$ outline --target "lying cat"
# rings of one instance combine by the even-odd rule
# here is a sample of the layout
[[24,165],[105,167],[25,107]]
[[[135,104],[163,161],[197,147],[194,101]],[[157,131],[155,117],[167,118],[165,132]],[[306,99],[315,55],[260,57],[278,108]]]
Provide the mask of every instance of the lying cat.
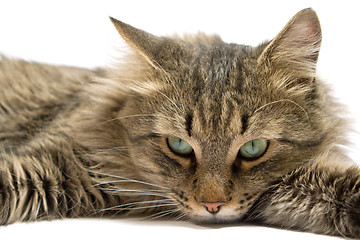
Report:
[[321,29],[316,13],[310,9],[305,9],[294,16],[284,28],[273,40],[254,47],[225,43],[217,36],[196,35],[179,38],[157,37],[111,18],[119,33],[133,50],[123,55],[117,68],[109,70],[91,70],[43,65],[3,57],[0,64],[0,224],[53,218],[120,214],[129,215],[148,214],[150,218],[168,217],[199,222],[250,222],[319,233],[360,238],[360,221],[359,168],[351,163],[340,146],[345,143],[346,123],[341,114],[340,107],[328,94],[327,88],[316,76],[316,66],[321,40]]

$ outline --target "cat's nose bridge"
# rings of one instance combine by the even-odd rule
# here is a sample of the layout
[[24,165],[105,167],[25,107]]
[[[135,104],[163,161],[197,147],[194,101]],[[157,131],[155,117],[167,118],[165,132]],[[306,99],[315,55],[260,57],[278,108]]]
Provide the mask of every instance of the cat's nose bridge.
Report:
[[199,164],[195,178],[197,179],[196,184],[192,186],[195,190],[196,201],[202,205],[210,212],[217,212],[222,204],[218,203],[225,203],[226,199],[226,192],[228,192],[227,186],[229,174],[229,170],[221,161],[217,161],[214,159],[207,158],[207,159]]
[[203,150],[203,158],[209,161],[220,161],[218,160],[223,159],[226,157],[228,148],[229,148],[230,142],[220,143],[219,141],[219,137],[221,137],[217,134],[214,134],[214,136],[201,144],[201,146]]
[[197,187],[197,196],[196,198],[200,204],[201,204],[211,211],[215,211],[220,205],[215,204],[218,203],[224,203],[225,201],[225,190],[223,185],[221,179],[216,178],[216,176],[212,175],[214,176],[204,176],[202,179],[201,178]]

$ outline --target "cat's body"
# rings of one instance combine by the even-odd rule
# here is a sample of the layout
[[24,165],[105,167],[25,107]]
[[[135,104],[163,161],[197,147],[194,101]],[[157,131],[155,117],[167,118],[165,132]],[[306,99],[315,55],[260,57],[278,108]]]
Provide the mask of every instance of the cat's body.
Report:
[[[247,221],[322,233],[355,237],[360,237],[360,170],[351,164],[338,145],[343,145],[346,126],[337,106],[328,95],[326,87],[314,75],[321,39],[320,27],[315,13],[308,9],[297,14],[276,38],[255,48],[222,42],[218,37],[198,36],[181,39],[159,38],[114,20],[115,27],[134,50],[126,56],[123,64],[109,72],[56,67],[2,58],[0,66],[0,223],[6,224],[18,221],[120,213],[133,214],[148,212],[155,217],[173,215],[177,218],[188,218],[202,222],[224,222]],[[267,146],[255,157],[251,155],[258,150],[256,144]],[[243,150],[248,143],[252,144],[252,149]]]

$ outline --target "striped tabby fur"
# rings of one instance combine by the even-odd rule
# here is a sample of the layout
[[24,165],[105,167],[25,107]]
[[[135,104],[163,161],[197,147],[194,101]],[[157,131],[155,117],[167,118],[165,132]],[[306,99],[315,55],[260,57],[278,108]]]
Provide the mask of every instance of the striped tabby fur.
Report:
[[[320,24],[314,10],[306,9],[297,14],[273,40],[254,47],[225,43],[217,36],[196,35],[179,38],[157,37],[113,19],[116,28],[133,50],[123,54],[122,63],[112,70],[88,70],[31,63],[2,57],[0,66],[0,224],[7,224],[20,221],[69,217],[122,214],[133,215],[146,213],[152,218],[170,216],[176,219],[188,219],[199,222],[250,222],[319,233],[360,238],[360,188],[359,169],[349,161],[340,146],[345,144],[346,125],[338,106],[328,94],[328,89],[316,76],[316,66],[321,40]],[[257,160],[249,161],[238,157],[239,148],[246,142],[255,139],[266,139],[270,143],[266,153]],[[194,148],[194,155],[187,157],[176,155],[169,148],[165,139],[170,136],[184,139]],[[216,213],[208,211],[202,202],[214,204],[223,202]]]

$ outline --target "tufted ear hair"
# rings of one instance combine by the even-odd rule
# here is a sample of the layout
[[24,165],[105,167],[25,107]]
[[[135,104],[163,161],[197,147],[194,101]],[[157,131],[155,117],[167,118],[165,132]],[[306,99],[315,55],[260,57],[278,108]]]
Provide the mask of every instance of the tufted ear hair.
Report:
[[164,37],[158,37],[139,29],[133,27],[116,19],[109,17],[117,30],[122,37],[128,44],[148,61],[152,65],[156,67],[160,67],[166,69],[171,69],[175,67],[179,61],[187,55],[184,46],[185,43],[179,40],[172,39]]
[[295,15],[282,30],[267,46],[258,58],[258,63],[263,63],[270,65],[271,69],[287,72],[297,77],[304,78],[315,77],[316,65],[318,58],[321,42],[321,30],[318,18],[315,12],[311,9],[304,9]]

